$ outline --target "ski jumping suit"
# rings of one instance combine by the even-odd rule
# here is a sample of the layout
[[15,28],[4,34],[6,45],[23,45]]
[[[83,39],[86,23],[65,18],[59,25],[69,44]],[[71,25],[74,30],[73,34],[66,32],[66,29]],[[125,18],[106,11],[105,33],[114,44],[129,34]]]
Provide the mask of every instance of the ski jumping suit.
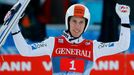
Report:
[[[101,57],[104,56],[116,54],[124,51],[128,49],[130,44],[130,33],[129,18],[130,10],[128,6],[116,4],[116,11],[121,20],[120,36],[118,41],[106,43],[100,42],[96,40],[87,40],[85,39],[81,36],[77,38],[74,39],[68,32],[67,34],[65,30],[63,34],[63,35],[59,37],[50,37],[47,39],[39,43],[29,44],[27,44],[26,40],[25,40],[20,32],[18,25],[12,30],[13,37],[16,47],[21,55],[26,56],[39,56],[48,55],[51,57],[53,66],[53,75],[89,75],[94,63],[96,59]],[[90,14],[87,8],[84,6],[80,4],[77,4],[72,6],[67,10],[66,17],[66,30],[69,30],[69,23],[68,25],[69,19],[67,19],[71,16],[76,16],[83,17],[88,20],[87,21],[86,26],[84,32],[86,31],[89,23],[90,18]]]
[[69,37],[66,32],[60,37],[50,37],[47,39],[39,43],[35,43],[30,45],[29,46],[23,37],[21,33],[20,33],[13,35],[13,38],[16,46],[20,54],[24,56],[35,56],[50,55],[51,59],[52,57],[53,69],[53,74],[56,75],[89,75],[94,63],[96,59],[100,57],[114,54],[119,53],[128,49],[129,48],[130,40],[130,29],[129,25],[125,24],[122,24],[121,29],[120,36],[119,40],[115,42],[111,42],[107,43],[99,42],[96,40],[86,40],[81,37],[77,39],[69,41]]

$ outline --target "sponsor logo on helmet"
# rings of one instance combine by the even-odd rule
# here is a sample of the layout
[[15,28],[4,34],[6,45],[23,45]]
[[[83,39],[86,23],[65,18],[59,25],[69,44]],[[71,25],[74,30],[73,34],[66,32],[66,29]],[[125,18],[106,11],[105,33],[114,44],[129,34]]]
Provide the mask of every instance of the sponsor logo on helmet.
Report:
[[84,17],[82,16],[84,16],[85,8],[81,6],[75,6],[74,11],[74,16]]

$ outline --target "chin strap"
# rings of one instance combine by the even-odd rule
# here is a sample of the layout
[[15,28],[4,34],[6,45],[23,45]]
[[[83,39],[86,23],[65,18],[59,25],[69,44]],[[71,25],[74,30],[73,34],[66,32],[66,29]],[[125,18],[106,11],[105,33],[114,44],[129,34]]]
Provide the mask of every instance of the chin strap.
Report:
[[65,31],[64,30],[63,35],[66,39],[68,41],[71,43],[79,44],[80,43],[84,40],[82,37],[83,36],[78,37],[74,37],[70,35],[70,34]]

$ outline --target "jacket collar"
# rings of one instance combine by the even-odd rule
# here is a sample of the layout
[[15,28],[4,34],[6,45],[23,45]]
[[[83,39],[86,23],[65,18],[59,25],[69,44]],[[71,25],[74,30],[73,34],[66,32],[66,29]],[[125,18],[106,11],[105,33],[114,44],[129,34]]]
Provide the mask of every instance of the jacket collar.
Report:
[[84,40],[82,36],[75,38],[77,37],[72,37],[70,34],[65,31],[64,31],[62,36],[65,37],[66,40],[71,43],[78,44],[82,42]]

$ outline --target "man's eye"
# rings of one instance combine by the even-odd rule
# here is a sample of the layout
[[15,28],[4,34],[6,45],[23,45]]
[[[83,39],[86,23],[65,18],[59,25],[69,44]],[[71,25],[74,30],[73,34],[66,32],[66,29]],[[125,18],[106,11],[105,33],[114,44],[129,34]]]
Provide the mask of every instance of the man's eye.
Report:
[[74,23],[76,23],[76,20],[73,20]]
[[83,24],[85,22],[81,21],[80,24]]

